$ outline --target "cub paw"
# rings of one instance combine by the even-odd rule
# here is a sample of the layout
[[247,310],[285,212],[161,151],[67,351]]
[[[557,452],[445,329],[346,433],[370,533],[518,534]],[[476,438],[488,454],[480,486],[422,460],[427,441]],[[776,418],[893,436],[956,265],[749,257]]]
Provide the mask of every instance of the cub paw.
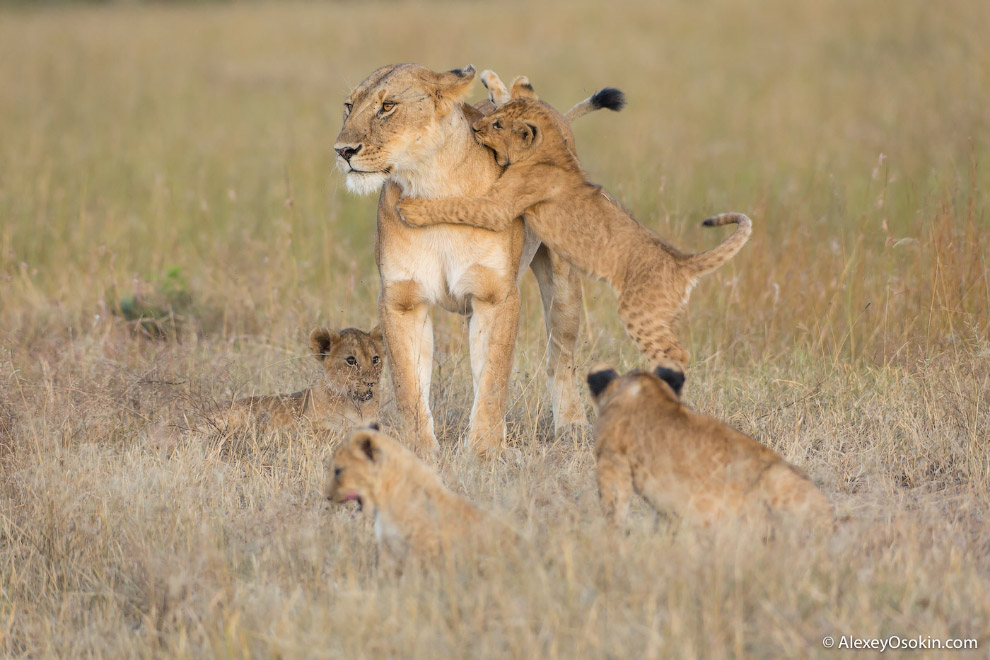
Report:
[[406,224],[413,227],[421,227],[428,224],[428,217],[425,211],[423,203],[419,200],[407,198],[403,198],[396,204],[396,209],[399,214],[402,221]]

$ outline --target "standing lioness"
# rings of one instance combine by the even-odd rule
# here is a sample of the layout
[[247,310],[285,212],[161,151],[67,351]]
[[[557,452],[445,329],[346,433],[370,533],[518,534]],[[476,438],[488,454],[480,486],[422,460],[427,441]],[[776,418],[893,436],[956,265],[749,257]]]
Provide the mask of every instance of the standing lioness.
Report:
[[476,75],[473,67],[439,73],[414,64],[399,64],[378,68],[347,97],[343,124],[335,146],[338,168],[346,174],[349,191],[365,194],[380,190],[376,258],[382,282],[379,310],[403,432],[421,454],[438,450],[428,399],[433,365],[433,335],[429,309],[432,304],[469,317],[470,355],[474,393],[467,444],[481,452],[498,448],[505,434],[504,412],[519,312],[518,280],[527,266],[531,267],[540,286],[549,337],[548,373],[556,429],[587,422],[573,378],[573,352],[578,334],[581,304],[579,275],[549,251],[517,219],[506,231],[495,233],[469,227],[439,226],[416,230],[403,223],[394,210],[400,195],[430,199],[484,194],[503,172],[488,150],[474,140],[470,124],[482,113],[461,103]]

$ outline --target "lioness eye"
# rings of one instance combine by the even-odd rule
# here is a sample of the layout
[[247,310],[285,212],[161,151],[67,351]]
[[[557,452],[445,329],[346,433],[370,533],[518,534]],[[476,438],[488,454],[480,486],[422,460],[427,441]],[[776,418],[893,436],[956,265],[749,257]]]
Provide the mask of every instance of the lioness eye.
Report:
[[372,361],[373,364],[377,364],[381,361],[380,360],[379,356],[375,355],[377,356],[373,356]]
[[346,363],[349,365],[353,366],[357,364],[357,361],[355,357],[351,356],[350,356],[346,358]]
[[346,101],[344,105],[346,113],[350,113],[352,109],[352,104]]
[[382,111],[385,112],[389,112],[394,108],[396,104],[394,102],[390,101],[385,101],[382,105]]

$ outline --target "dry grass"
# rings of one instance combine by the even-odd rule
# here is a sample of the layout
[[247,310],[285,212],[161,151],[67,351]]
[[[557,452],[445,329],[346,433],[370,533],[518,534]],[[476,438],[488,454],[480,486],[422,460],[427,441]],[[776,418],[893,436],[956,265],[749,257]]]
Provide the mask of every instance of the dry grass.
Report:
[[[983,654],[990,643],[990,451],[990,239],[987,235],[990,149],[990,11],[978,2],[747,3],[718,0],[709,3],[413,4],[268,4],[3,10],[0,17],[0,654],[17,656],[548,657],[828,657],[819,640],[830,635],[978,638]],[[755,237],[734,261],[697,287],[682,334],[694,357],[686,396],[697,408],[728,420],[806,468],[832,499],[843,521],[831,541],[738,548],[732,538],[672,534],[641,506],[627,535],[608,534],[599,513],[589,444],[552,442],[543,377],[543,327],[534,282],[527,276],[509,417],[520,463],[475,464],[455,448],[471,402],[464,322],[438,313],[435,391],[445,481],[517,526],[530,541],[482,571],[445,565],[392,582],[376,573],[369,521],[322,503],[318,493],[332,442],[297,430],[230,440],[178,431],[198,424],[204,406],[239,394],[292,389],[312,379],[305,335],[316,324],[370,326],[379,284],[372,256],[374,201],[346,196],[329,157],[345,93],[378,64],[411,60],[441,69],[467,64],[530,77],[544,98],[565,107],[606,83],[625,89],[631,104],[622,114],[584,118],[575,129],[586,166],[645,222],[687,249],[709,247],[722,238],[697,226],[710,212],[741,209],[755,218]],[[605,288],[589,283],[582,360],[637,364]]]

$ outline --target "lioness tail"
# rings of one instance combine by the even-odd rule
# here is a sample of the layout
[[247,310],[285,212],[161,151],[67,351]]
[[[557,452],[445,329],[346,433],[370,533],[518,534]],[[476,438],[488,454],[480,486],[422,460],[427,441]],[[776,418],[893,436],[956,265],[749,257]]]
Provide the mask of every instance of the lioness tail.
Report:
[[598,91],[588,98],[578,103],[565,113],[564,117],[568,123],[572,123],[574,120],[594,111],[605,108],[614,111],[619,111],[626,105],[626,99],[624,93],[616,88],[607,87]]

